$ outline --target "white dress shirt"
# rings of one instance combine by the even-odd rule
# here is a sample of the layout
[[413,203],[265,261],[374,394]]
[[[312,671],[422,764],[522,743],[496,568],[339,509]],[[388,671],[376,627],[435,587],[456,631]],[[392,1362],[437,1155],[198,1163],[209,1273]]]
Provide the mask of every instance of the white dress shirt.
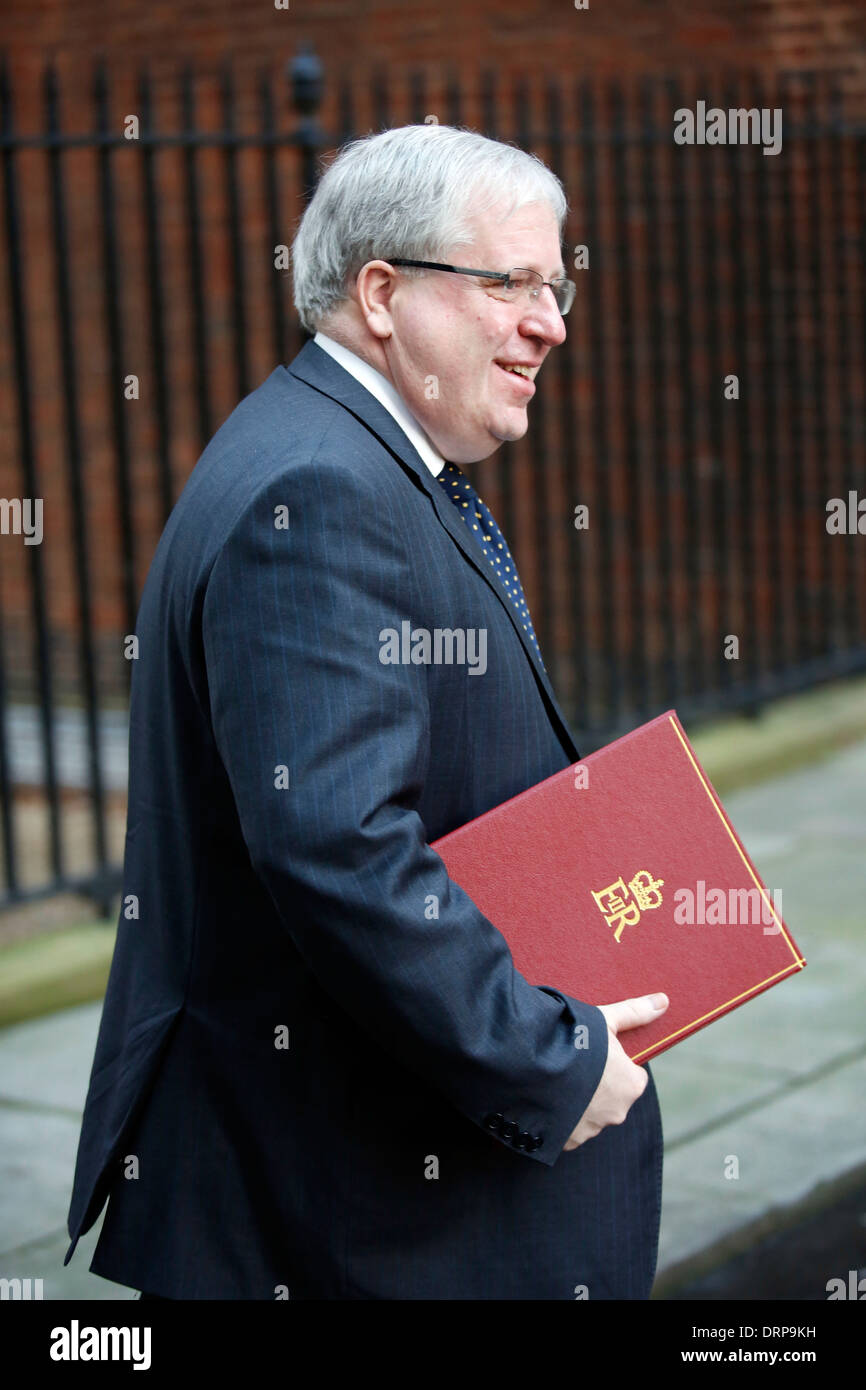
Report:
[[366,388],[389,412],[404,432],[434,477],[444,470],[445,461],[393,385],[377,370],[353,352],[321,332],[316,332],[313,341],[331,356]]

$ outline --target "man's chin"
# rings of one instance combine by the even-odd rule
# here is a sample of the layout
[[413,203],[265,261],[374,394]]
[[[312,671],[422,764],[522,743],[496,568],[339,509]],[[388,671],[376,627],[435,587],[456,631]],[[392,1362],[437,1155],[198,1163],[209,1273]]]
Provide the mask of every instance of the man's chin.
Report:
[[523,421],[499,419],[494,423],[485,427],[486,439],[484,443],[472,446],[447,445],[444,447],[437,445],[444,457],[459,465],[478,462],[490,456],[505,442],[514,442],[520,439],[527,433],[528,421],[524,412]]
[[526,408],[514,410],[497,422],[491,432],[500,442],[514,442],[520,439],[526,434],[528,427],[528,418]]

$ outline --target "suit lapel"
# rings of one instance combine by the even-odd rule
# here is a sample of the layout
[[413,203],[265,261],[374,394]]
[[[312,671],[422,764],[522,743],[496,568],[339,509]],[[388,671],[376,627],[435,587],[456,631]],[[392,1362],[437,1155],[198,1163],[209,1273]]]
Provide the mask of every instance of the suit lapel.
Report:
[[559,736],[570,756],[577,760],[579,753],[567,723],[554,694],[549,678],[509,602],[501,583],[485,564],[483,555],[454,506],[389,411],[354,377],[313,341],[308,341],[286,369],[313,388],[336,401],[353,415],[360,424],[375,435],[432,501],[437,517],[470,564],[493,592],[500,603],[521,643],[548,704],[555,724],[560,726]]

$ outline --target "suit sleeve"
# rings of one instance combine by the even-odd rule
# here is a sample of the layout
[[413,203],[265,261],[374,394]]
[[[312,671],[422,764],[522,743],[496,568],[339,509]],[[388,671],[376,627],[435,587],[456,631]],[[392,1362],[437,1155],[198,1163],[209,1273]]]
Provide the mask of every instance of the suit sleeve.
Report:
[[533,987],[516,971],[505,938],[449,876],[416,809],[428,772],[431,715],[425,666],[381,663],[382,633],[412,619],[409,540],[392,521],[381,488],[321,452],[318,458],[264,489],[237,520],[209,575],[202,613],[203,641],[213,733],[232,788],[248,853],[291,939],[323,989],[386,1049],[440,1091],[467,1118],[528,1158],[552,1166],[591,1099],[606,1064],[609,1031],[600,1010],[549,988]]

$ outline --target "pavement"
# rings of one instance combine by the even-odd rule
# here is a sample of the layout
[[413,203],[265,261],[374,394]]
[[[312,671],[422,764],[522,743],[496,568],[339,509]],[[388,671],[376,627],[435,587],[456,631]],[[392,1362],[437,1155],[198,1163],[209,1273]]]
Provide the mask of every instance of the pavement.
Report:
[[[726,810],[772,894],[781,892],[783,916],[807,960],[807,968],[657,1058],[652,1067],[660,1098],[665,1136],[663,1208],[655,1299],[672,1295],[679,1286],[851,1191],[866,1176],[866,964],[866,738],[861,738],[813,763],[724,795]],[[0,1029],[0,1278],[42,1278],[45,1299],[125,1299],[134,1293],[90,1273],[88,1267],[100,1223],[81,1241],[69,1267],[61,1265],[68,1242],[65,1225],[79,1130],[101,1005],[89,1002]]]

